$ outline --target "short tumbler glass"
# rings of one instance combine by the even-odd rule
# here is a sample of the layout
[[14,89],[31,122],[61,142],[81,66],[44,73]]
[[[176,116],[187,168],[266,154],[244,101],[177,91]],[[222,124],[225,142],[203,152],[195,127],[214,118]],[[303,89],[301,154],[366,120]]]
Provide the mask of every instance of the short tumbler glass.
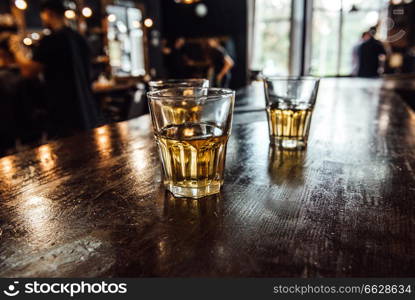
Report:
[[319,84],[319,79],[312,77],[265,77],[264,83],[266,102],[266,106],[269,128],[270,143],[278,147],[285,149],[302,149],[306,148],[312,115],[317,96]]
[[223,181],[227,143],[231,130],[235,96],[235,92],[227,89],[205,88],[171,88],[148,93],[149,104],[155,137],[163,166],[165,187],[176,197],[200,198],[220,192]]
[[150,81],[149,83],[150,91],[154,91],[169,88],[189,87],[193,87],[208,88],[209,86],[209,80],[205,79],[195,78],[190,78],[188,79],[170,79],[162,80]]

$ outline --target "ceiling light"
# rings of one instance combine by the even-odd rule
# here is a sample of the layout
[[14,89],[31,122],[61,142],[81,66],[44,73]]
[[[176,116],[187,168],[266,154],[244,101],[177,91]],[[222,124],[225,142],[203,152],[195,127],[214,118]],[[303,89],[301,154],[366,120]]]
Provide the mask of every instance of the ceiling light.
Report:
[[23,39],[23,41],[24,45],[29,46],[31,46],[33,43],[32,39],[31,39],[27,37]]
[[117,17],[113,14],[109,14],[107,18],[109,22],[115,22],[117,19]]
[[82,14],[85,18],[89,18],[91,17],[93,13],[91,8],[87,7],[84,7],[82,10]]
[[15,5],[18,9],[23,10],[27,9],[27,4],[25,0],[16,0],[15,3]]
[[75,19],[76,15],[75,11],[73,10],[66,10],[65,13],[65,17],[68,19]]
[[149,28],[150,27],[154,26],[153,25],[153,20],[150,18],[146,18],[144,21],[144,25]]

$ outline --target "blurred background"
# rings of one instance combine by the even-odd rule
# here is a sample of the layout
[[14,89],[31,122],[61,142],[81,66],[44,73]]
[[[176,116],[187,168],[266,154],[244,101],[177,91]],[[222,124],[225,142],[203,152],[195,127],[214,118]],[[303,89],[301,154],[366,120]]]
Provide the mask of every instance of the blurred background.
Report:
[[[24,0],[2,0],[0,6],[0,155],[10,154],[101,125],[135,118],[149,112],[145,95],[150,80],[168,78],[209,78],[212,86],[242,89],[258,81],[262,75],[308,75],[324,77],[362,77],[385,81],[385,87],[398,90],[411,105],[412,76],[415,72],[415,1],[409,0],[165,0],[74,0],[58,1]],[[73,119],[87,120],[89,125],[74,123]],[[66,124],[65,130],[56,130],[62,123]],[[71,100],[77,103],[77,109],[72,109]],[[82,50],[84,41],[89,50]],[[62,29],[60,18],[67,29]],[[84,91],[71,94],[73,90]]]

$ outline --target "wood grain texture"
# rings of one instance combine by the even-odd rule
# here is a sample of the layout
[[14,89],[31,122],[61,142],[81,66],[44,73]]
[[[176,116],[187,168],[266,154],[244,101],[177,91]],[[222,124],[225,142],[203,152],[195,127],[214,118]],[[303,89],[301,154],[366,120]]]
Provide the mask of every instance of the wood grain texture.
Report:
[[[200,200],[176,199],[163,190],[160,165],[147,116],[132,121],[101,127],[92,132],[61,140],[24,153],[0,159],[0,277],[119,277],[123,276],[238,277],[265,276],[310,277],[415,276],[415,200],[413,195],[415,188],[415,115],[392,92],[382,92],[378,80],[323,80],[313,120],[309,148],[302,152],[278,151],[269,147],[265,112],[241,110],[235,116],[232,136],[229,142],[224,186],[220,195]],[[263,100],[245,93],[240,103],[256,106]]]

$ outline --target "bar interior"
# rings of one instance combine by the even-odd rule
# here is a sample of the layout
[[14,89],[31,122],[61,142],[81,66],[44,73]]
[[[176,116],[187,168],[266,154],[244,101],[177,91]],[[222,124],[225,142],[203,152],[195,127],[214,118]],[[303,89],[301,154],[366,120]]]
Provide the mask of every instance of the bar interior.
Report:
[[1,0],[0,10],[0,277],[373,277],[413,277],[415,273],[415,172],[415,0],[6,0]]

